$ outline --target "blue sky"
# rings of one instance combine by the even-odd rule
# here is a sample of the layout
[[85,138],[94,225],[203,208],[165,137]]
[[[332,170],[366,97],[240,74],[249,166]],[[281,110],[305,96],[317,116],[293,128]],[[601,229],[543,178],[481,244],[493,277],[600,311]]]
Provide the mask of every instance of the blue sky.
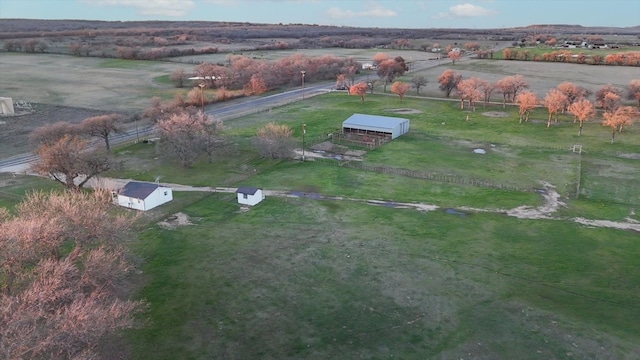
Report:
[[123,21],[144,20],[169,20],[182,21],[195,20],[285,24],[294,23],[364,27],[397,28],[496,28],[522,26],[537,24],[574,24],[586,26],[613,26],[626,27],[640,25],[640,0],[413,0],[167,0],[0,0],[0,18],[115,20]]

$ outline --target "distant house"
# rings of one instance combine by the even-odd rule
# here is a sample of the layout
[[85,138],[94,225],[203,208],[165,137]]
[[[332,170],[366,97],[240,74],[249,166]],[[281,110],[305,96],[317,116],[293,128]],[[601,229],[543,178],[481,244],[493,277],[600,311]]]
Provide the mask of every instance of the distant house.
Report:
[[591,44],[590,43],[588,47],[591,49],[604,49],[608,48],[608,45],[606,43],[602,42],[595,42]]
[[172,189],[155,183],[135,182],[133,181],[126,184],[117,194],[118,205],[129,208],[144,211],[149,210],[172,200]]
[[362,65],[362,69],[365,70],[374,70],[378,67],[374,64],[370,63],[363,63]]
[[236,192],[237,196],[238,203],[245,205],[253,206],[265,199],[265,196],[262,189],[253,187],[239,187]]

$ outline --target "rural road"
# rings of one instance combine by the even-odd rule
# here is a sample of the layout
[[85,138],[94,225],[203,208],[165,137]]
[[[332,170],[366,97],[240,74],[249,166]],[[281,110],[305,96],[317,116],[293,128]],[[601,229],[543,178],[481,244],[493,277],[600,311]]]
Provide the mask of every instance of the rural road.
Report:
[[[274,108],[321,94],[334,91],[335,82],[322,82],[324,83],[308,84],[304,89],[299,88],[268,96],[237,99],[222,103],[218,103],[205,106],[205,112],[224,122],[243,116],[268,111]],[[32,153],[26,153],[18,155],[0,159],[0,172],[17,173],[24,173],[33,162],[37,161],[37,156]],[[112,146],[132,142],[139,138],[149,138],[153,133],[153,128],[149,125],[123,133],[113,135],[110,139]],[[442,59],[418,61],[414,63],[411,72],[419,71],[435,67],[450,62],[446,57]],[[368,76],[361,76],[355,79],[356,82],[367,81]],[[507,45],[500,45],[494,49],[497,51]],[[459,61],[468,60],[468,57],[457,60]]]

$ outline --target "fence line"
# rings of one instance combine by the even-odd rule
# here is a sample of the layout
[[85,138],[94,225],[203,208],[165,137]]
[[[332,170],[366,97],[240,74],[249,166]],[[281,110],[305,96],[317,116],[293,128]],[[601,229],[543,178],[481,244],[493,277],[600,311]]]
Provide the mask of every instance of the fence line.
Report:
[[579,199],[581,189],[581,185],[582,165],[582,151],[580,151],[578,157],[577,176],[576,195],[576,199]]
[[321,158],[316,158],[312,160],[325,164],[373,172],[389,174],[401,176],[428,180],[440,182],[465,185],[488,188],[504,190],[524,192],[530,192],[536,190],[531,188],[526,188],[503,184],[495,183],[486,180],[466,178],[452,175],[446,175],[430,173],[407,169],[368,165],[353,161],[343,161]]

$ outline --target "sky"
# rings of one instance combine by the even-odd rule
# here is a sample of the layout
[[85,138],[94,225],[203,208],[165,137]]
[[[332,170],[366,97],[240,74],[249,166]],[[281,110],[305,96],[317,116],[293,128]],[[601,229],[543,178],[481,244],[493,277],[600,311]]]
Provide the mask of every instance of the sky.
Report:
[[152,20],[193,21],[219,21],[276,24],[305,24],[389,28],[468,28],[472,29],[513,27],[543,24],[565,24],[589,26],[603,26],[628,27],[640,25],[640,0],[433,0],[0,0],[0,20],[5,18],[46,19],[69,19],[123,21]]

